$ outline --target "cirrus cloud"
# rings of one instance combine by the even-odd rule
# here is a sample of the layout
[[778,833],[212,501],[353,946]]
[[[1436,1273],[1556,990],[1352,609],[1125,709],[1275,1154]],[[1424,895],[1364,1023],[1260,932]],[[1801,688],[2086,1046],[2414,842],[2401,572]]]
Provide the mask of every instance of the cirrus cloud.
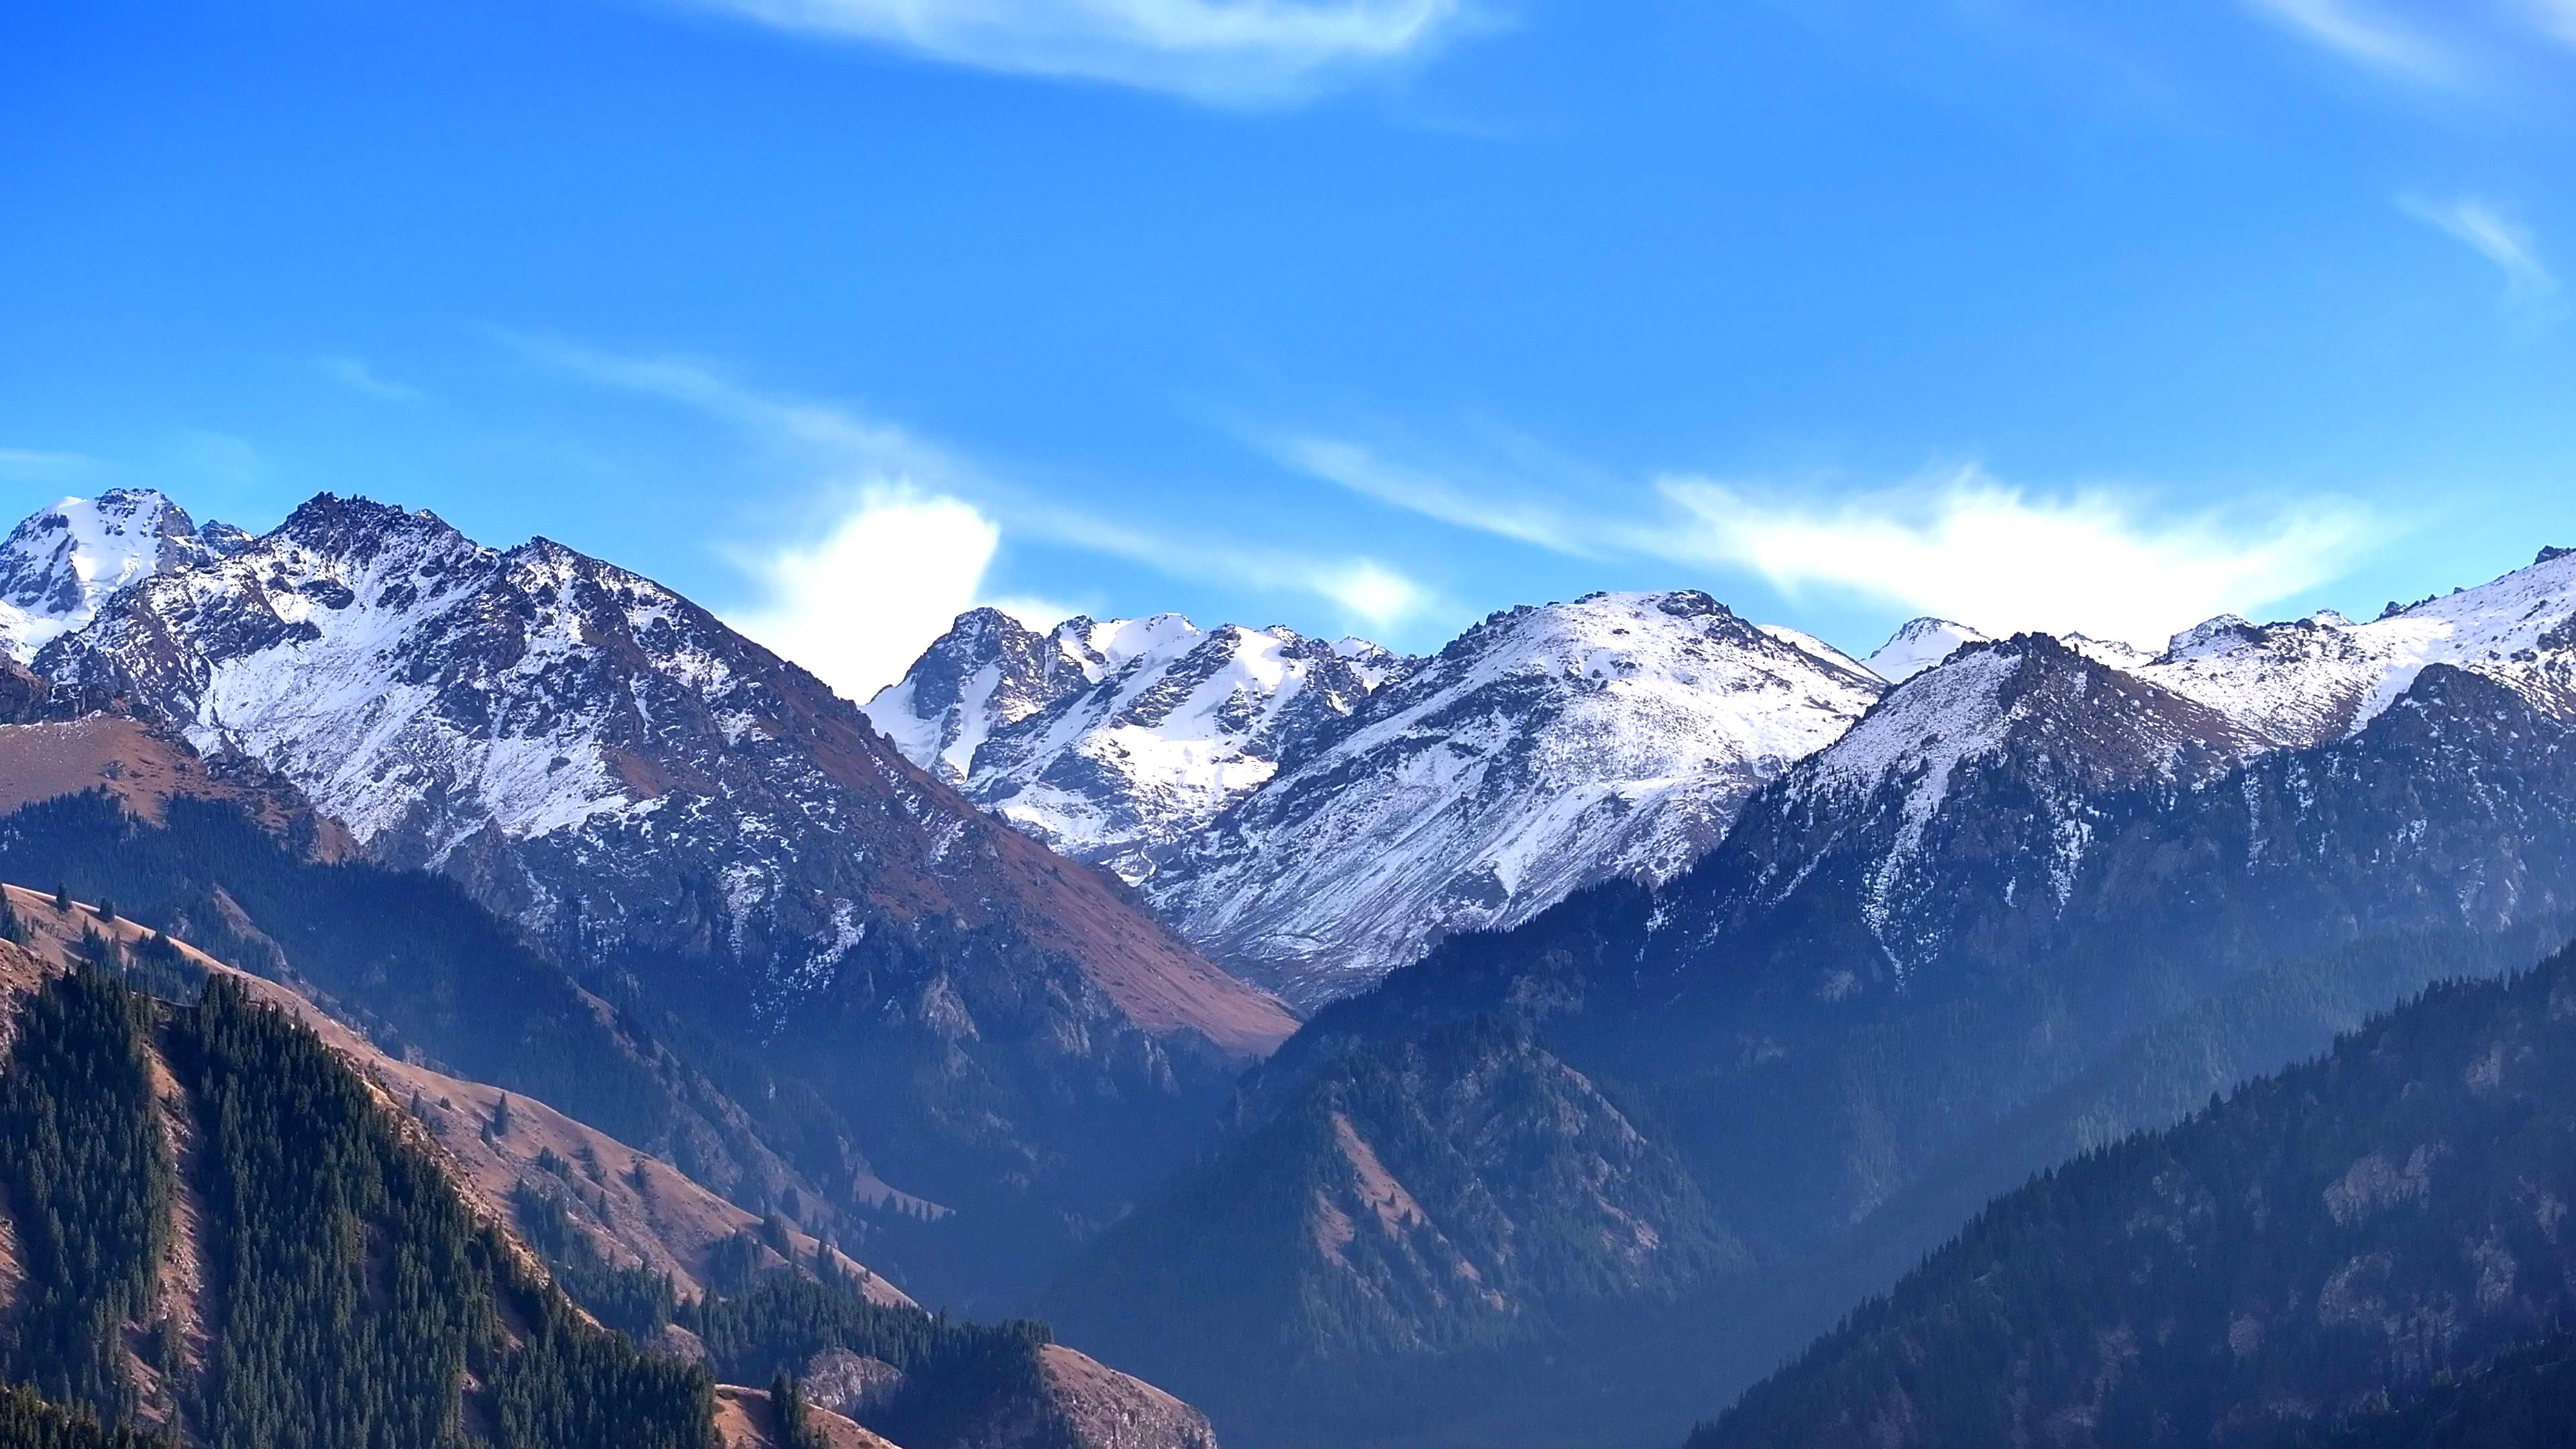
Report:
[[696,4],[797,33],[883,44],[931,58],[984,69],[1107,82],[1222,104],[1272,104],[1295,100],[1360,74],[1420,59],[1479,19],[1466,0],[692,0]]
[[2534,236],[2488,203],[2469,196],[2442,203],[2410,196],[2399,199],[2399,205],[2410,215],[2452,237],[2496,266],[2504,275],[2507,303],[2527,309],[2547,308],[2559,292],[2559,280],[2540,257]]

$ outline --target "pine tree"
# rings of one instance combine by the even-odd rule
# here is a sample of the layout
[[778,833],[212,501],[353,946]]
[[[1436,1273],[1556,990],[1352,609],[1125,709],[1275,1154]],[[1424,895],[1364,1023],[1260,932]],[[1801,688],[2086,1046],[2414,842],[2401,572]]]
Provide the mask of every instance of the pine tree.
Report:
[[112,899],[103,896],[95,908],[95,914],[100,921],[112,924],[117,920],[117,912]]
[[74,901],[66,884],[58,883],[53,900],[54,909],[60,912],[68,912],[74,907]]
[[770,1392],[771,1405],[775,1422],[775,1442],[783,1449],[827,1449],[827,1441],[810,1421],[801,1387],[795,1377],[782,1370],[773,1376]]

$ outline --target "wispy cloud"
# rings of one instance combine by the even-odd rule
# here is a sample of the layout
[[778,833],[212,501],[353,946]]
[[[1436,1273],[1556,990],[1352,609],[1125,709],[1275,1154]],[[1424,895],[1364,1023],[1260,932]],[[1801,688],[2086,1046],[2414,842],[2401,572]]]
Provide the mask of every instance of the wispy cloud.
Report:
[[2504,275],[2507,302],[2524,307],[2554,305],[2561,284],[2538,256],[2534,237],[2486,203],[2469,197],[2438,203],[2418,197],[2401,197],[2398,204],[2409,214],[2463,243],[2500,269]]
[[0,448],[0,477],[30,480],[44,480],[60,478],[90,470],[99,466],[98,460],[77,453],[19,448]]
[[198,477],[220,485],[241,486],[257,482],[268,474],[267,460],[251,442],[237,435],[209,429],[186,429],[180,433],[180,467]]
[[2576,0],[2525,0],[2522,7],[2530,22],[2544,33],[2567,45],[2576,46]]
[[1370,449],[1345,441],[1311,436],[1294,436],[1271,441],[1269,451],[1286,466],[1387,504],[1443,522],[1578,556],[1591,556],[1583,527],[1559,507],[1521,492],[1507,481],[1485,478],[1463,481],[1451,474],[1387,460]]
[[2157,512],[2138,497],[2103,488],[2062,494],[2034,494],[1972,467],[1821,502],[1814,487],[1793,489],[1670,476],[1631,493],[1624,505],[1593,484],[1580,511],[1546,502],[1537,490],[1488,479],[1467,487],[1421,467],[1390,463],[1357,445],[1318,443],[1280,453],[1315,476],[1432,519],[1586,559],[1629,557],[1750,573],[1791,595],[1821,590],[1921,613],[1941,614],[1993,631],[2028,629],[2084,633],[2149,645],[2215,614],[2250,611],[2336,577],[2353,546],[2378,532],[2367,510],[2342,500],[2313,500],[2270,511]]
[[1971,468],[1940,478],[1830,503],[1780,497],[1703,479],[1665,479],[1659,491],[1680,508],[1687,526],[1640,532],[1632,540],[1642,551],[1751,571],[1789,594],[1821,588],[1965,621],[1992,632],[2027,629],[2085,633],[2149,646],[2208,616],[2253,610],[2338,576],[2355,545],[2373,535],[2372,518],[2355,503],[2318,499],[2270,511],[2214,510],[2159,516],[2129,498],[2103,489],[2056,497],[2034,495]]
[[1326,600],[1351,624],[1376,630],[1395,628],[1438,605],[1432,592],[1385,561],[1361,555],[1320,556],[1196,532],[1100,518],[1000,477],[950,448],[831,403],[774,394],[743,385],[703,361],[615,354],[551,338],[503,334],[520,353],[570,378],[672,401],[737,428],[759,448],[784,456],[807,475],[816,506],[796,541],[743,559],[765,590],[763,602],[743,614],[739,626],[857,699],[892,680],[964,609],[984,602],[1033,622],[1054,622],[1074,611],[1041,599],[991,594],[988,575],[1006,537],[1117,558],[1181,580]]
[[2448,46],[2420,31],[2353,0],[2246,0],[2253,8],[2301,38],[2355,62],[2389,73],[2420,81],[2445,81],[2457,78],[2460,61]]
[[992,70],[1102,81],[1226,104],[1270,104],[1294,100],[1368,72],[1420,58],[1483,18],[1464,0],[694,0],[695,4],[799,33],[885,44],[939,60]]
[[425,400],[427,395],[422,389],[386,378],[374,371],[368,363],[354,356],[334,354],[316,358],[316,365],[323,375],[352,390],[385,401],[416,402]]
[[560,374],[595,385],[666,399],[733,425],[765,445],[806,455],[852,475],[888,477],[933,487],[971,481],[972,470],[963,460],[895,425],[865,419],[833,404],[776,395],[744,386],[710,363],[684,357],[631,355],[597,349],[549,335],[503,331],[496,335],[521,355]]

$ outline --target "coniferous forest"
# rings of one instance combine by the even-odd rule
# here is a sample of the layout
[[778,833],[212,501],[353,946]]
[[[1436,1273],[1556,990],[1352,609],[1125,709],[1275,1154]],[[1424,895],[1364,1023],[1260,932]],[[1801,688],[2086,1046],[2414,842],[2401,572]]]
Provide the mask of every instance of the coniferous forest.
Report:
[[0,1443],[12,1449],[166,1449],[166,1440],[130,1430],[102,1427],[94,1416],[49,1403],[30,1389],[0,1386]]
[[139,1403],[120,1339],[120,1325],[153,1319],[157,1265],[169,1232],[173,1188],[171,1156],[156,1117],[145,1038],[149,1025],[149,1002],[86,970],[56,978],[27,1005],[0,1078],[0,1168],[30,1287],[7,1337],[7,1376],[60,1404],[84,1406],[112,1423],[133,1414]]
[[2576,1441],[2564,1324],[2576,1319],[2576,1236],[2564,1232],[2564,1187],[2576,1173],[2576,952],[2565,952],[2511,980],[2440,984],[2342,1040],[2324,1058],[2251,1083],[2179,1125],[2088,1153],[1990,1204],[1957,1238],[1689,1441],[1693,1449],[2012,1443],[2042,1436],[2065,1445],[2533,1445]]
[[[191,1006],[159,1005],[88,969],[48,979],[22,1016],[1,1090],[11,1213],[37,1286],[8,1343],[10,1373],[48,1399],[89,1407],[108,1423],[138,1418],[222,1449],[451,1449],[476,1442],[503,1449],[709,1449],[713,1382],[703,1367],[650,1357],[583,1316],[489,1224],[477,1222],[453,1186],[360,1079],[299,1025],[216,976]],[[154,1053],[168,1062],[201,1147],[193,1177],[175,1171],[150,1082]],[[178,1191],[198,1196],[201,1283],[159,1274]],[[159,1384],[158,1403],[142,1402],[139,1379]]]

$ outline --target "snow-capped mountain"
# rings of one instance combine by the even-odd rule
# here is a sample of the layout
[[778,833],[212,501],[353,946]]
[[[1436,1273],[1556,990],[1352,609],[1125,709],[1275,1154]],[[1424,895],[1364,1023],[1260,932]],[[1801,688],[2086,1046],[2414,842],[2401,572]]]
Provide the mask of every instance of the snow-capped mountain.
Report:
[[1900,631],[1886,665],[1906,676],[1864,722],[1782,782],[1744,821],[1728,853],[1763,859],[1753,879],[1730,889],[1730,921],[1830,876],[1847,875],[1876,948],[1899,978],[1940,954],[1959,931],[1960,881],[1970,873],[2001,869],[2012,878],[2004,888],[2062,902],[2102,834],[2101,799],[2143,787],[2188,789],[2277,751],[2314,747],[2359,733],[2434,666],[2452,666],[2494,680],[2543,713],[2576,723],[2576,555],[2545,549],[2531,567],[2358,624],[2331,613],[2264,626],[2226,615],[2177,634],[2159,655],[2086,638],[2033,635],[1955,645],[1932,665],[1920,661],[1957,627],[1919,620]]
[[1014,724],[1096,679],[1090,656],[1074,651],[1073,622],[1045,635],[1029,629],[1002,611],[987,607],[968,611],[914,663],[902,680],[879,691],[865,707],[870,720],[911,761],[952,785],[966,783],[976,750],[996,728]]
[[2400,697],[2424,668],[2441,663],[2492,677],[2549,714],[2576,719],[2576,552],[2544,548],[2532,565],[2482,585],[2390,610],[2371,622],[2355,623],[2330,612],[2284,623],[2257,625],[2226,615],[2176,635],[2165,652],[2133,672],[2219,708],[2282,745],[2312,743],[2357,730]]
[[989,609],[969,612],[898,682],[870,701],[869,717],[916,762],[951,772],[967,795],[1067,855],[1108,865],[1133,882],[1152,875],[1151,852],[1186,838],[1271,779],[1301,746],[1348,716],[1398,665],[1384,649],[1358,641],[1311,641],[1283,628],[1256,630],[1230,625],[1203,631],[1177,614],[1103,623],[1076,617],[1042,636]]
[[2272,742],[2217,708],[2110,665],[2047,634],[1973,643],[1894,688],[1856,727],[1786,776],[1748,807],[1721,854],[1732,864],[1694,873],[1713,885],[1712,912],[1698,927],[1712,934],[1820,890],[1851,898],[1879,965],[1901,981],[1956,940],[1962,880],[2005,871],[2004,896],[2063,900],[2095,839],[2094,804],[2102,795],[2144,787],[2189,788],[2263,753]]
[[53,638],[86,625],[109,595],[139,580],[230,554],[249,542],[243,530],[216,521],[199,528],[182,508],[154,489],[108,489],[93,499],[68,497],[22,521],[0,545],[0,644],[17,663],[27,663]]
[[[130,583],[35,660],[58,689],[87,689],[181,731],[202,751],[256,759],[297,785],[380,862],[440,870],[561,954],[729,1041],[759,1043],[758,1070],[796,1073],[799,1126],[849,1134],[885,1179],[993,1220],[1062,1224],[1117,1211],[1234,1062],[1267,1051],[1296,1024],[1281,1004],[1216,969],[1100,872],[1059,858],[914,767],[827,687],[654,582],[542,539],[504,550],[479,545],[432,515],[323,495],[245,548]],[[748,1101],[772,1089],[747,1079],[732,1085]]]
[[1888,641],[1862,661],[1874,672],[1893,684],[1938,665],[1965,644],[1984,641],[1992,637],[1970,626],[1926,615],[1906,622]]
[[[42,652],[38,671],[63,684],[104,686],[181,725],[201,750],[247,754],[287,774],[380,859],[465,874],[541,931],[615,923],[668,947],[707,946],[778,973],[771,985],[794,994],[829,980],[882,909],[980,914],[1025,902],[1026,890],[976,878],[1019,857],[965,846],[1008,843],[951,793],[911,771],[813,681],[658,584],[542,539],[504,551],[478,545],[432,515],[323,495],[251,545],[149,577],[111,596],[95,622]],[[1157,960],[1117,960],[1066,935],[1058,944],[1093,963],[1140,1017],[1183,1025],[1189,988],[1148,981],[1156,969],[1206,977],[1173,942]],[[675,898],[663,877],[676,854],[698,858],[697,880]]]
[[1408,661],[1362,641],[1311,641],[1285,629],[1197,628],[1173,615],[1104,624],[1077,618],[1042,636],[988,609],[968,614],[868,711],[913,760],[960,771],[964,793],[1066,853],[1111,865],[1217,960],[1296,1001],[1316,1002],[1364,988],[1450,931],[1510,925],[1592,880],[1615,874],[1660,881],[1711,845],[1750,790],[1847,729],[1885,686],[1866,668],[1816,638],[1747,624],[1702,593],[1605,594],[1495,615],[1432,658]]
[[[1889,690],[1859,725],[1755,791],[1718,845],[1660,888],[1608,882],[1499,935],[1455,938],[1372,994],[1335,1006],[1264,1072],[1370,1037],[1409,1039],[1439,1022],[1493,1012],[1533,1022],[1577,1069],[1628,1084],[1658,1106],[1731,1228],[1787,1252],[1884,1205],[1933,1162],[2121,1053],[2179,1113],[2235,1078],[2312,1048],[2320,1001],[2385,1001],[2445,974],[2525,965],[2576,927],[2576,558],[2550,550],[2528,569],[2359,624],[2326,615],[2263,627],[2225,618],[2184,632],[2156,657],[2034,633],[1968,644]],[[2201,1056],[2215,1021],[2266,1015],[2225,1053]],[[2009,1157],[2010,1177],[2044,1163]]]
[[1198,837],[1165,854],[1143,888],[1174,922],[1222,961],[1298,1001],[1317,1002],[1363,989],[1449,933],[1511,926],[1586,884],[1615,875],[1661,881],[1713,844],[1752,790],[1849,729],[1883,688],[1877,679],[1745,623],[1705,593],[1605,594],[1497,614],[1375,691],[1346,724]]

